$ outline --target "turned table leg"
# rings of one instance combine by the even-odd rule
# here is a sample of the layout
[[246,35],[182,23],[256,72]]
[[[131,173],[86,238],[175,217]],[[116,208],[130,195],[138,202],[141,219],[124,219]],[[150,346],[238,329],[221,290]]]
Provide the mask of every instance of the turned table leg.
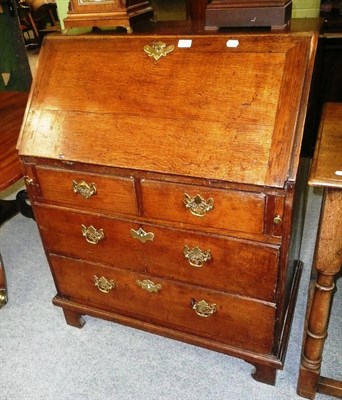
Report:
[[300,369],[298,387],[298,394],[308,398],[313,399],[318,388],[324,344],[327,334],[329,316],[333,291],[335,287],[334,276],[328,275],[318,272],[315,284],[310,314],[309,317]]

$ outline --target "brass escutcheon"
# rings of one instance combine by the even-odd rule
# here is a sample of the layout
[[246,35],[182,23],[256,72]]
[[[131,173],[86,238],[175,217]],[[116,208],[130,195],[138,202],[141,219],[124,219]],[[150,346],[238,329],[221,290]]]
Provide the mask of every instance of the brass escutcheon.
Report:
[[136,282],[138,286],[147,291],[150,293],[156,293],[162,289],[162,287],[160,284],[156,284],[153,282],[149,280],[142,280],[144,281],[137,280]]
[[153,241],[154,237],[154,233],[150,232],[145,232],[141,227],[137,230],[131,229],[130,232],[131,236],[135,239],[139,240],[143,243],[145,243],[148,241]]
[[103,240],[105,236],[104,233],[103,229],[98,229],[98,230],[92,226],[92,225],[87,228],[86,226],[82,224],[81,227],[83,237],[84,236],[88,243],[93,244],[97,244],[102,240]]
[[207,318],[214,314],[217,311],[216,304],[209,304],[204,300],[202,300],[198,302],[197,303],[195,299],[192,299],[192,307],[195,311],[197,315]]
[[102,292],[105,293],[107,293],[115,287],[115,282],[112,280],[108,280],[104,277],[103,276],[99,278],[95,275],[93,276],[95,286]]
[[157,62],[160,58],[165,56],[169,53],[171,53],[174,49],[174,45],[168,45],[168,46],[164,43],[160,41],[156,41],[151,44],[153,45],[145,45],[144,48],[145,53],[150,57],[154,58]]
[[88,184],[83,180],[82,180],[79,182],[73,181],[72,184],[72,188],[75,194],[80,194],[83,198],[88,199],[92,196],[96,194],[96,186],[93,182]]
[[191,249],[186,245],[185,244],[183,251],[184,258],[187,259],[190,265],[197,268],[201,268],[207,262],[211,260],[211,250],[203,251],[197,246],[192,249]]
[[189,194],[185,193],[184,196],[184,203],[186,208],[190,210],[191,214],[196,215],[194,216],[202,217],[206,215],[206,213],[214,208],[214,202],[212,198],[207,199],[209,200],[205,200],[199,195],[194,196],[196,197],[191,197]]

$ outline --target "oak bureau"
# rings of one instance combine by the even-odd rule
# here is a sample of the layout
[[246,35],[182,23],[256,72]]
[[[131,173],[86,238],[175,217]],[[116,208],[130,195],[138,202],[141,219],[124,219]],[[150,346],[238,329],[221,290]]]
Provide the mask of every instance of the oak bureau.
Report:
[[250,33],[159,33],[155,31],[143,34],[97,34],[78,36],[49,35],[42,46],[36,79],[32,89],[18,145],[32,206],[57,290],[53,303],[62,308],[68,324],[79,327],[84,323],[82,315],[99,317],[184,341],[241,358],[255,366],[254,378],[274,385],[277,371],[283,366],[301,269],[294,217],[296,206],[296,177],[317,37],[314,32]]

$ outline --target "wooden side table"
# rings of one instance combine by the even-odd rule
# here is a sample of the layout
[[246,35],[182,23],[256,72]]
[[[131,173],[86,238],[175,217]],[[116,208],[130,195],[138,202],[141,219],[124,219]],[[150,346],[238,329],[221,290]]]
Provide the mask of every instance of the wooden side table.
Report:
[[297,391],[300,396],[313,399],[317,391],[335,397],[342,398],[342,382],[320,376],[322,358],[324,343],[327,336],[332,297],[334,292],[336,277],[340,270],[342,262],[342,135],[342,103],[326,103],[323,112],[320,130],[313,160],[309,182],[310,185],[324,188],[323,200],[320,221],[319,232],[317,238],[314,265],[316,276],[314,284],[310,287],[303,345],[303,349],[299,374]]
[[[32,79],[29,63],[21,30],[19,24],[19,20],[16,7],[3,6],[1,10],[0,15],[0,128],[0,193],[9,187],[17,181],[23,176],[22,166],[17,154],[16,145],[28,98]],[[0,225],[12,217],[19,212],[28,217],[33,218],[31,207],[26,203],[27,197],[27,192],[22,189],[17,195],[15,200],[8,200],[0,199]],[[5,271],[0,252],[0,308],[6,304],[7,300],[7,292]]]

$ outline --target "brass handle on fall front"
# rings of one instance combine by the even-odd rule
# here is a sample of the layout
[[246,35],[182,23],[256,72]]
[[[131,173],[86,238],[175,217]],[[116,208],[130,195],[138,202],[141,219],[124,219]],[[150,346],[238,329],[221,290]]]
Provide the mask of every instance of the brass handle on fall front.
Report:
[[196,195],[195,197],[191,197],[189,194],[185,193],[184,196],[184,203],[186,208],[190,210],[191,214],[195,216],[201,217],[205,216],[208,212],[214,208],[214,202],[212,198],[210,198],[207,200],[203,199],[200,195]]
[[170,53],[175,49],[174,45],[168,45],[168,46],[164,43],[160,41],[156,41],[149,45],[145,45],[144,47],[144,51],[148,56],[153,58],[156,62],[157,61],[162,57],[166,57],[165,56]]
[[211,260],[211,250],[203,251],[198,247],[197,246],[192,249],[191,249],[186,245],[185,244],[183,251],[184,258],[187,259],[190,265],[197,268],[201,268],[207,262]]
[[93,182],[88,184],[83,179],[79,182],[73,181],[72,184],[72,188],[75,194],[80,194],[83,198],[88,199],[94,195],[95,195],[97,191],[96,186]]
[[162,287],[160,284],[156,284],[153,282],[149,280],[142,280],[144,281],[137,280],[136,282],[138,286],[147,291],[150,293],[156,293],[162,289]]
[[102,292],[105,293],[109,293],[115,286],[115,282],[112,280],[108,280],[104,277],[103,276],[99,278],[95,275],[94,276],[94,283],[97,288]]
[[216,304],[209,304],[204,300],[202,300],[198,302],[197,303],[195,299],[192,299],[192,307],[195,311],[197,315],[207,318],[213,315],[217,311]]
[[137,230],[131,229],[130,232],[132,238],[139,240],[143,243],[147,242],[148,241],[153,241],[154,237],[154,234],[151,232],[145,232],[141,227]]
[[81,226],[82,234],[85,238],[88,243],[93,244],[97,244],[102,240],[103,240],[105,236],[104,233],[103,229],[98,229],[98,230],[91,225],[92,226],[86,227],[86,226],[82,224]]

